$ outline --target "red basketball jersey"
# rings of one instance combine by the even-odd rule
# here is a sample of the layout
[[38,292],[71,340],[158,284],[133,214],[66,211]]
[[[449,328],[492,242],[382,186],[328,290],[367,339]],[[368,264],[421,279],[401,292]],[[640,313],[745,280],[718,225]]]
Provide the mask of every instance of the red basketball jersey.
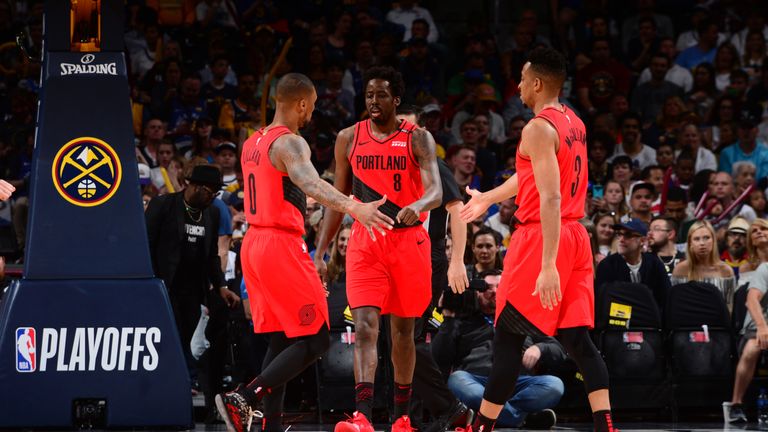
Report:
[[[585,126],[579,117],[565,105],[561,105],[560,109],[552,107],[545,108],[535,117],[547,120],[556,130],[559,138],[559,148],[556,154],[560,173],[561,219],[581,219],[584,215],[584,210],[588,181],[588,171]],[[521,223],[540,222],[540,197],[535,182],[531,160],[518,151],[516,157],[516,166],[518,178],[518,194],[516,200],[518,208],[514,215]],[[530,145],[539,145],[537,142]]]
[[244,182],[244,209],[248,224],[254,227],[264,227],[277,228],[295,232],[300,235],[304,235],[304,219],[306,208],[306,197],[303,191],[293,184],[287,174],[276,169],[269,159],[269,150],[276,139],[283,135],[292,133],[286,126],[277,126],[267,130],[261,129],[257,131],[244,142],[241,160]]
[[[353,177],[353,195],[363,202],[376,201],[386,194],[387,202],[379,209],[394,220],[401,209],[421,198],[424,192],[419,165],[412,152],[411,142],[415,125],[403,120],[393,134],[381,141],[371,133],[370,119],[356,123],[353,146],[349,156]],[[427,211],[419,215],[422,222],[426,219]],[[397,223],[395,227],[403,227]]]

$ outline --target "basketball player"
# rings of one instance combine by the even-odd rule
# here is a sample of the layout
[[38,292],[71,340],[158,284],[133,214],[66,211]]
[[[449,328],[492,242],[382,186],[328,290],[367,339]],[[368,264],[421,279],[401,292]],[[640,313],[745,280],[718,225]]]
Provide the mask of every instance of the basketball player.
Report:
[[493,364],[480,409],[471,430],[490,432],[504,404],[512,394],[522,360],[522,348],[526,335],[552,335],[556,333],[569,354],[573,357],[584,379],[597,431],[613,431],[608,390],[608,373],[603,360],[588,336],[588,329],[594,326],[593,267],[588,233],[577,220],[583,218],[587,184],[587,162],[585,126],[575,113],[557,100],[566,75],[565,59],[560,53],[550,48],[533,50],[523,68],[519,88],[522,101],[537,114],[524,128],[516,157],[517,173],[500,186],[485,193],[468,189],[471,198],[461,213],[463,220],[469,222],[481,215],[493,203],[502,201],[516,195],[518,226],[511,239],[504,263],[504,272],[497,293],[496,327]]
[[15,187],[11,184],[4,180],[0,180],[0,201],[4,201],[10,198],[12,194],[15,190]]
[[[402,76],[391,67],[372,67],[365,74],[365,102],[370,118],[340,132],[336,140],[335,155],[336,162],[335,187],[345,194],[351,193],[364,202],[378,201],[383,195],[390,198],[380,209],[396,221],[393,230],[371,240],[359,223],[353,224],[346,255],[347,296],[355,325],[354,371],[356,386],[356,411],[351,419],[338,423],[335,432],[374,432],[371,422],[374,377],[377,365],[377,343],[380,314],[390,314],[392,349],[395,385],[395,421],[392,432],[412,431],[408,414],[415,360],[414,325],[416,318],[421,316],[431,300],[431,269],[429,236],[422,225],[428,211],[440,205],[442,194],[433,138],[427,131],[408,122],[397,119],[396,112],[404,87]],[[326,215],[320,232],[315,264],[323,278],[326,270],[322,258],[340,223],[342,215],[335,210]]]
[[277,103],[275,118],[270,125],[252,135],[244,144],[241,160],[245,182],[244,206],[249,227],[242,245],[242,264],[256,333],[271,333],[270,344],[261,374],[248,385],[241,385],[234,391],[216,396],[216,404],[230,431],[248,431],[258,402],[264,398],[264,431],[282,431],[281,421],[284,384],[301,372],[327,350],[329,345],[328,314],[325,292],[302,239],[304,233],[305,193],[331,209],[352,214],[356,218],[360,231],[372,235],[375,228],[382,236],[395,222],[377,209],[386,202],[386,196],[365,204],[340,193],[320,178],[310,161],[311,152],[305,140],[298,134],[298,130],[310,121],[317,97],[313,83],[305,75],[290,73],[279,80],[276,91]]

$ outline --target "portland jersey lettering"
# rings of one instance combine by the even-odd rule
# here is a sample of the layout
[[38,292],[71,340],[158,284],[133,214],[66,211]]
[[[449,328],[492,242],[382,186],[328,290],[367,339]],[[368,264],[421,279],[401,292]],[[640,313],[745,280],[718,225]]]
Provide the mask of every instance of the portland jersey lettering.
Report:
[[[561,105],[560,109],[552,107],[546,108],[535,117],[547,120],[556,129],[559,139],[559,148],[557,152],[557,158],[560,174],[561,212],[561,219],[581,219],[584,215],[584,208],[588,183],[587,179],[588,173],[585,126],[579,117],[565,105]],[[516,200],[518,208],[514,215],[521,223],[540,222],[540,196],[535,182],[531,160],[527,156],[523,156],[518,149],[516,156],[516,164],[518,179],[518,194]],[[530,145],[541,145],[538,143],[530,143]]]
[[[421,198],[424,192],[419,165],[413,154],[411,143],[414,130],[416,126],[403,120],[396,131],[385,139],[377,139],[371,131],[370,119],[356,123],[353,146],[349,156],[353,177],[353,195],[364,203],[374,201],[386,194],[387,202],[379,209],[394,220],[401,209]],[[419,215],[422,222],[426,219],[427,211]],[[405,227],[396,223],[395,227]]]
[[278,228],[304,235],[304,218],[306,206],[306,196],[296,185],[292,183],[287,173],[281,172],[274,167],[269,157],[269,151],[273,143],[281,136],[292,133],[286,126],[278,126],[267,130],[259,129],[244,142],[241,160],[244,182],[244,209],[248,224],[254,227],[261,227]]

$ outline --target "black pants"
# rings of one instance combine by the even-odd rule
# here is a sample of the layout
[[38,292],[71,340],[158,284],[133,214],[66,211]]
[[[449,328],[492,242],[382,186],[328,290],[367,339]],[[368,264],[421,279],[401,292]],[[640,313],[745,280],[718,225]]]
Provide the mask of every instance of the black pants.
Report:
[[202,300],[200,297],[192,295],[184,295],[174,294],[171,290],[170,300],[176,325],[179,335],[182,348],[191,379],[197,377],[197,362],[192,355],[190,345],[195,330],[201,315],[201,311],[200,307]]

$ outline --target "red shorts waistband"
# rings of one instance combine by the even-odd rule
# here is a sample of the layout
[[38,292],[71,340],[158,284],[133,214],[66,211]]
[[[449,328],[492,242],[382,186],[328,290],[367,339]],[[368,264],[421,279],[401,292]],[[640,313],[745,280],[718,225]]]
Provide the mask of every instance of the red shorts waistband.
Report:
[[[518,221],[514,223],[516,228],[533,227],[541,225],[541,220],[536,221],[529,221],[522,223]],[[561,225],[577,222],[578,223],[581,219],[573,218],[564,218],[560,219]]]
[[305,234],[303,232],[280,227],[274,227],[252,226],[251,224],[246,232],[246,236],[249,232],[253,232],[259,234],[272,234],[289,235],[301,237]]

